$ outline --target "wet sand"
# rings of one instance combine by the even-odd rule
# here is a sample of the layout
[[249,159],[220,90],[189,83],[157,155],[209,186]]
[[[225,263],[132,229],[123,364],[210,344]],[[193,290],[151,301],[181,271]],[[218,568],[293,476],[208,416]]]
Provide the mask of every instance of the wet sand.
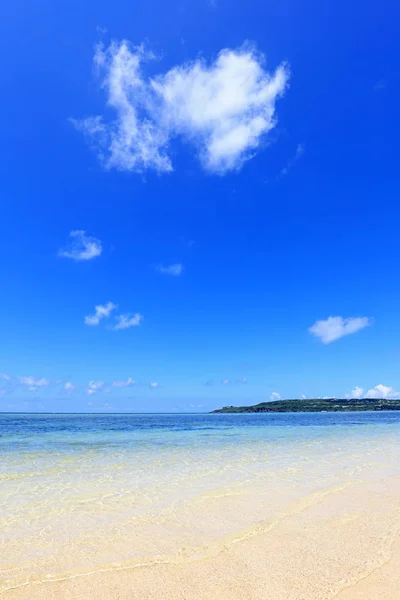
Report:
[[183,550],[175,555],[160,557],[153,564],[147,558],[144,564],[99,567],[94,573],[83,573],[79,576],[64,574],[65,580],[29,584],[4,593],[8,600],[78,600],[92,598],[99,600],[159,600],[212,600],[397,600],[400,596],[400,482],[393,471],[390,476],[375,466],[361,476],[299,498],[275,519],[199,547]]

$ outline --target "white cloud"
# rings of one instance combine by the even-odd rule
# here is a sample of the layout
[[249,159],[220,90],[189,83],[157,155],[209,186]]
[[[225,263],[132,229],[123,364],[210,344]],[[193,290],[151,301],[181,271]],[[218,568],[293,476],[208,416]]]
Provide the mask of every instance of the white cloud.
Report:
[[400,392],[395,391],[392,387],[383,385],[384,384],[378,384],[373,388],[367,391],[365,395],[366,398],[374,398],[391,399],[389,398],[395,399],[400,398]]
[[19,377],[19,382],[23,385],[27,386],[31,392],[41,387],[46,387],[50,385],[50,381],[44,378],[39,378],[39,379],[32,376],[27,376],[23,377]]
[[145,78],[142,72],[143,63],[155,57],[142,46],[135,47],[126,41],[114,42],[106,49],[99,45],[93,61],[103,77],[103,86],[107,93],[107,105],[115,111],[116,119],[108,124],[100,115],[82,120],[72,120],[75,126],[98,144],[100,158],[108,168],[140,172],[151,169],[161,172],[172,171],[172,163],[168,153],[170,141],[177,136],[192,144],[205,170],[220,173],[240,168],[244,161],[252,157],[266,136],[276,125],[275,102],[285,91],[289,76],[288,68],[283,63],[271,74],[265,68],[265,57],[247,44],[235,50],[223,49],[210,65],[201,59],[179,65],[151,79]]
[[344,318],[340,316],[335,317],[331,316],[324,320],[319,320],[307,330],[313,335],[321,340],[325,344],[330,343],[342,337],[356,332],[372,324],[372,320],[366,317]]
[[93,237],[87,236],[85,230],[74,230],[69,233],[72,240],[69,246],[59,251],[59,256],[61,257],[70,258],[77,261],[90,260],[98,256],[102,253],[102,246],[101,241]]
[[97,392],[102,391],[105,385],[103,381],[97,381],[97,382],[93,380],[89,382],[87,392],[88,395],[92,395],[96,393]]
[[276,401],[281,400],[281,397],[279,393],[275,392],[273,392],[270,397],[271,402],[272,401]]
[[301,395],[301,399],[305,400],[306,398],[307,400],[307,396],[303,394]]
[[85,316],[84,320],[85,324],[90,326],[94,326],[98,325],[103,318],[108,318],[113,310],[116,309],[116,305],[111,302],[106,303],[108,304],[103,305],[99,305],[95,306],[95,314],[91,315]]
[[183,265],[178,263],[176,264],[172,264],[168,266],[159,266],[158,265],[157,270],[161,273],[173,276],[180,276],[183,272]]
[[11,379],[11,377],[4,373],[2,373],[1,375],[0,373],[0,377],[5,380],[8,381],[12,380]]
[[129,377],[127,380],[117,381],[113,381],[111,386],[120,388],[129,387],[135,385],[136,381],[133,379]]
[[241,384],[247,383],[247,379],[246,377],[242,377],[238,379],[237,380],[238,383],[243,383]]
[[151,388],[157,388],[159,387],[159,383],[157,382],[151,382],[150,385]]
[[355,386],[355,388],[349,393],[345,395],[346,398],[351,399],[359,399],[363,397],[363,392],[364,392],[363,388],[359,387],[360,386]]
[[223,379],[222,382],[223,385],[227,385],[229,384],[229,380],[227,379]]
[[139,326],[143,318],[142,314],[137,313],[133,314],[122,314],[117,316],[117,324],[112,328],[115,330],[120,330],[125,329],[136,326]]
[[72,391],[74,390],[76,386],[75,386],[70,382],[66,382],[64,385],[64,390],[67,391]]

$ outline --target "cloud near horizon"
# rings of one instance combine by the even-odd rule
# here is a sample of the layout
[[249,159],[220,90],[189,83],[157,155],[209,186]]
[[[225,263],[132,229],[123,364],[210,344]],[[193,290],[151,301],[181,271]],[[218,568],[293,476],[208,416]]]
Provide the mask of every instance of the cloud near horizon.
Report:
[[133,378],[129,377],[127,380],[113,381],[112,384],[113,387],[122,388],[128,387],[132,386],[136,384],[136,382]]
[[350,399],[359,399],[363,397],[363,393],[364,391],[362,387],[356,386],[355,387],[350,393],[349,393],[345,395],[345,398]]
[[365,317],[360,317],[344,318],[341,316],[331,316],[324,320],[317,321],[307,330],[313,335],[321,340],[323,344],[328,344],[338,339],[356,332],[372,324],[372,319]]
[[64,390],[70,392],[75,390],[76,386],[69,382],[69,381],[64,384]]
[[98,392],[103,390],[104,386],[105,385],[103,381],[97,381],[97,382],[93,380],[89,382],[87,390],[87,394],[89,395],[93,395]]
[[236,49],[222,49],[211,64],[200,58],[176,66],[151,78],[145,78],[143,64],[156,57],[143,46],[133,46],[127,39],[120,42],[113,41],[106,49],[102,44],[97,46],[94,62],[107,95],[107,106],[115,111],[115,120],[107,122],[100,116],[92,116],[85,119],[70,119],[75,127],[86,135],[91,143],[96,145],[98,155],[105,167],[140,173],[150,169],[162,174],[173,170],[169,149],[170,141],[178,137],[190,144],[205,170],[220,174],[240,168],[245,161],[252,158],[270,131],[276,126],[275,103],[288,87],[289,69],[283,62],[272,74],[265,69],[265,57],[248,44]]
[[20,384],[27,386],[29,391],[35,391],[39,388],[47,387],[50,385],[50,381],[48,379],[42,378],[36,378],[32,376],[21,376],[23,377],[19,377],[19,380]]
[[375,399],[400,399],[400,392],[396,391],[392,387],[383,385],[384,384],[379,384],[374,387],[370,389],[364,394],[364,388],[357,386],[349,393],[345,395],[345,398],[350,399],[359,399],[364,398]]
[[101,241],[93,237],[87,236],[85,230],[72,230],[69,235],[72,239],[69,246],[64,249],[61,249],[58,254],[60,257],[69,258],[78,261],[90,260],[101,255],[102,251],[102,246]]
[[384,384],[379,384],[369,390],[368,390],[365,396],[367,398],[373,398],[394,399],[400,399],[400,392],[394,390],[392,387],[383,385]]

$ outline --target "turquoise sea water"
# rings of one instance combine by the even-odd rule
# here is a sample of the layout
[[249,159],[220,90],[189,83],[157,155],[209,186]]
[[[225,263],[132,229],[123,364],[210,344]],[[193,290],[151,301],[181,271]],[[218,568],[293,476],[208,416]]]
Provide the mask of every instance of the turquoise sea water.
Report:
[[298,497],[362,476],[374,464],[396,468],[399,456],[400,412],[358,413],[331,413],[196,415],[79,414],[64,415],[42,414],[0,414],[0,512],[1,586],[5,589],[32,581],[85,570],[179,552],[205,544],[275,516]]
[[85,448],[111,450],[118,448],[139,452],[144,446],[150,451],[157,451],[164,447],[201,445],[210,443],[218,445],[231,443],[233,437],[241,441],[278,441],[282,438],[287,442],[297,439],[315,439],[326,434],[346,435],[351,431],[359,433],[381,433],[384,428],[395,429],[400,423],[400,412],[326,413],[190,414],[30,414],[0,413],[0,452],[18,454],[22,452],[49,451],[70,452],[75,446],[77,452]]

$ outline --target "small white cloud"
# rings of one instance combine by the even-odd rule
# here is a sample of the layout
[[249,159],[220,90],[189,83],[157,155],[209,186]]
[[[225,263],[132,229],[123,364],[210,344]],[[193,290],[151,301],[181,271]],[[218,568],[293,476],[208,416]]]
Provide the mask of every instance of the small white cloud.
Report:
[[392,387],[383,385],[384,384],[379,384],[366,392],[365,396],[367,398],[397,399],[400,398],[400,392],[395,391]]
[[50,385],[50,381],[44,378],[36,378],[32,376],[26,376],[24,377],[19,377],[19,382],[23,385],[27,386],[31,391],[33,391],[37,388],[44,387],[46,387]]
[[183,272],[183,265],[178,263],[176,264],[172,264],[168,266],[158,266],[157,269],[160,273],[173,276],[180,276]]
[[97,382],[93,380],[89,382],[87,392],[88,395],[93,395],[98,392],[103,390],[104,386],[105,385],[103,381],[97,381]]
[[75,387],[71,382],[66,382],[64,385],[64,390],[67,391],[71,391],[75,390],[76,385]]
[[150,385],[151,388],[157,388],[159,387],[159,383],[157,382],[151,382]]
[[223,385],[225,385],[229,384],[229,380],[227,379],[223,379],[222,382]]
[[135,385],[136,381],[134,379],[130,378],[126,379],[128,380],[113,381],[112,384],[113,387],[123,388],[128,387]]
[[99,305],[95,306],[95,314],[91,315],[85,316],[84,320],[85,324],[91,326],[95,326],[99,324],[101,320],[105,318],[109,318],[112,311],[117,308],[116,305],[111,302],[106,303],[108,304],[103,305]]
[[301,399],[305,400],[306,398],[307,400],[307,396],[303,394],[301,395]]
[[117,322],[115,326],[113,326],[113,330],[120,330],[127,329],[131,327],[139,326],[142,320],[143,320],[143,316],[138,313],[133,314],[122,314],[117,316]]
[[349,393],[345,395],[346,398],[351,399],[359,399],[363,397],[363,388],[359,387],[360,386],[355,386],[355,388]]
[[100,115],[79,121],[71,119],[74,125],[92,140],[96,140],[99,148],[99,157],[108,168],[140,172],[150,169],[166,173],[173,170],[168,148],[172,138],[180,137],[191,144],[205,169],[221,174],[241,167],[244,162],[253,156],[269,132],[276,126],[275,103],[286,89],[289,77],[288,69],[283,63],[272,74],[265,69],[265,57],[248,44],[238,49],[223,49],[211,65],[200,59],[179,65],[151,79],[145,78],[142,72],[143,63],[155,57],[142,46],[134,47],[126,41],[114,42],[107,48],[98,45],[94,59],[98,72],[103,74],[103,86],[107,93],[107,106],[115,111],[116,120],[106,123]]
[[245,377],[240,377],[242,378],[238,378],[237,381],[239,383],[243,383],[241,384],[247,383],[247,378]]
[[340,338],[358,331],[372,324],[372,320],[366,317],[344,318],[340,316],[335,317],[331,316],[325,320],[319,320],[307,330],[313,335],[321,340],[324,344],[328,344]]
[[279,393],[275,392],[273,392],[270,397],[271,402],[272,401],[276,401],[281,400],[281,397]]
[[3,380],[10,381],[11,379],[11,377],[4,373],[2,373],[1,375],[0,373],[0,378],[5,379]]
[[59,257],[69,258],[77,261],[90,260],[98,256],[102,253],[102,246],[101,241],[93,237],[87,236],[85,230],[74,230],[69,233],[72,240],[69,246],[59,251]]

